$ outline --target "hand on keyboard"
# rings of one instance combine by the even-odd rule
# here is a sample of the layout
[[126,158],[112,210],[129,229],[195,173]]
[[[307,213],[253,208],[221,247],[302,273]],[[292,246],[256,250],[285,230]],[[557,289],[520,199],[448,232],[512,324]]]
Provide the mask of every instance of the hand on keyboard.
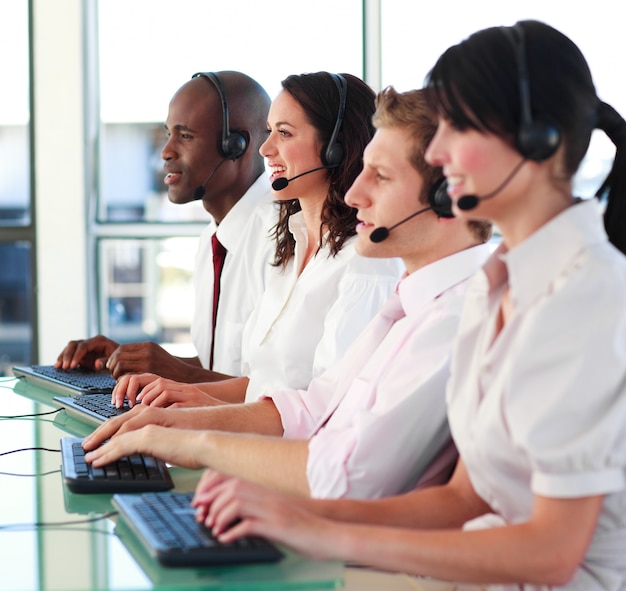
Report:
[[127,492],[162,491],[171,489],[174,485],[165,463],[149,455],[134,454],[120,458],[116,461],[99,467],[94,467],[85,461],[81,438],[65,437],[61,439],[62,463],[62,470],[65,482],[70,490],[77,493],[104,493]]

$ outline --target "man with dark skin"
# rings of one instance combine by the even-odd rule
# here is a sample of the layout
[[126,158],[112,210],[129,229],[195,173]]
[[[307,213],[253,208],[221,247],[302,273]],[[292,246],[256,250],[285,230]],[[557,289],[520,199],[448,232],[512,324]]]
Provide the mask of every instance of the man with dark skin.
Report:
[[[262,87],[253,79],[237,71],[197,74],[176,92],[171,101],[165,126],[168,138],[161,154],[164,161],[164,178],[170,202],[182,204],[201,199],[204,207],[219,227],[217,235],[227,252],[221,276],[219,303],[213,344],[213,276],[211,235],[215,232],[215,225],[209,225],[201,237],[194,275],[196,305],[191,333],[199,356],[187,358],[173,356],[160,346],[151,342],[120,344],[101,334],[85,340],[71,340],[58,357],[54,367],[66,369],[82,366],[109,370],[114,378],[129,373],[152,372],[178,381],[193,382],[215,381],[231,375],[239,375],[241,336],[244,323],[265,286],[265,278],[274,249],[269,233],[276,220],[263,159],[258,150],[266,137],[266,122],[270,99]],[[224,150],[224,134],[236,136],[236,151]],[[228,130],[222,129],[227,118]]]

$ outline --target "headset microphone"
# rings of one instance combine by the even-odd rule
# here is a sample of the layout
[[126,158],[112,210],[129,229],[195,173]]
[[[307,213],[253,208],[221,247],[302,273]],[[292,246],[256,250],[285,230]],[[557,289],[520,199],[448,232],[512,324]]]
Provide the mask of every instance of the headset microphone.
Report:
[[201,200],[206,193],[205,185],[206,186],[223,163],[230,159],[225,158],[219,162],[214,168],[208,177],[203,184],[197,187],[193,191],[192,196],[193,200]]
[[502,191],[509,183],[526,162],[526,158],[523,158],[514,168],[499,186],[494,190],[486,195],[481,196],[473,195],[465,195],[460,197],[457,202],[456,205],[460,210],[469,211],[477,207],[481,201],[489,199],[494,197]]
[[453,218],[452,207],[452,202],[446,191],[445,178],[439,178],[430,188],[428,192],[428,202],[429,206],[423,208],[390,227],[379,227],[374,229],[369,236],[370,240],[375,243],[379,243],[387,239],[391,231],[402,224],[427,211],[432,211],[436,214],[438,218]]
[[272,182],[272,189],[275,191],[280,191],[286,188],[290,182],[305,175],[321,170],[334,168],[340,165],[338,164],[334,165],[330,165],[318,167],[305,172],[299,174],[289,179],[281,177]]
[[240,130],[235,130],[230,128],[229,118],[230,116],[226,92],[224,84],[218,72],[198,72],[193,75],[192,79],[201,77],[209,81],[217,91],[220,101],[222,116],[222,129],[217,148],[219,153],[223,158],[213,170],[203,184],[195,188],[192,195],[193,200],[199,200],[203,198],[206,193],[205,187],[223,163],[228,160],[235,160],[243,156],[248,148],[248,138],[245,133]]
[[399,222],[395,224],[388,228],[382,226],[374,229],[371,233],[369,237],[371,241],[375,243],[379,243],[387,239],[391,231],[402,224],[403,224],[415,217],[425,212],[433,209],[430,205],[408,216]]

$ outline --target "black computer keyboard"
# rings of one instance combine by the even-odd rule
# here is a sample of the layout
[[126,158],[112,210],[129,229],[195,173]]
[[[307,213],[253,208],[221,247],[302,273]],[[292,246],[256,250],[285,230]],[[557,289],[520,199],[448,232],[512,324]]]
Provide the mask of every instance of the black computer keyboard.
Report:
[[174,485],[167,467],[164,462],[146,454],[134,454],[124,457],[113,463],[97,468],[85,462],[84,457],[85,452],[82,447],[82,439],[73,437],[64,437],[60,440],[62,456],[62,471],[65,483],[72,492],[79,493],[116,493],[131,492],[164,491],[171,489]]
[[180,567],[198,567],[225,564],[236,564],[266,562],[274,562],[283,558],[283,554],[270,542],[262,538],[250,536],[228,544],[221,543],[214,538],[209,530],[195,520],[195,511],[190,504],[193,493],[161,492],[138,495],[116,494],[111,501],[125,522],[150,554],[156,557],[162,565]]
[[64,397],[58,396],[54,397],[55,401],[61,404],[67,409],[73,411],[74,416],[84,420],[93,419],[98,423],[129,411],[130,409],[126,401],[123,406],[118,408],[111,403],[111,394],[83,394],[70,397]]
[[35,376],[39,376],[43,379],[47,379],[53,383],[64,384],[79,392],[92,394],[101,393],[111,393],[117,381],[107,372],[97,372],[93,370],[85,368],[80,368],[64,370],[57,369],[51,365],[32,365],[25,368],[13,368],[21,370],[25,373],[29,370]]

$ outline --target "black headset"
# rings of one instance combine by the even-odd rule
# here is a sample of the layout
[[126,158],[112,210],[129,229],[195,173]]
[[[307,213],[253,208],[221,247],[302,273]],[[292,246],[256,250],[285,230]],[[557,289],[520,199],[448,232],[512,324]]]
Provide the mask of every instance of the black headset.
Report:
[[347,95],[347,82],[344,76],[339,74],[329,73],[337,87],[339,94],[339,105],[338,112],[334,127],[328,143],[322,150],[321,159],[325,167],[337,167],[342,161],[344,157],[344,151],[343,147],[337,140],[344,117]]
[[451,218],[455,217],[452,211],[452,201],[447,192],[447,183],[445,178],[441,178],[429,189],[428,199],[429,205],[433,211],[438,217],[447,218]]
[[531,110],[530,83],[528,70],[524,29],[518,24],[511,27],[503,27],[503,31],[513,48],[518,71],[518,79],[520,98],[521,119],[520,126],[516,136],[515,143],[517,149],[523,157],[529,160],[540,162],[552,156],[558,148],[560,143],[560,133],[558,128],[551,123],[545,122],[533,121]]
[[217,91],[220,98],[222,111],[222,121],[223,125],[222,130],[221,140],[218,145],[218,151],[224,159],[235,160],[244,154],[248,146],[248,140],[242,132],[235,130],[231,130],[229,126],[229,113],[225,90],[221,80],[218,74],[214,72],[200,72],[193,75],[192,79],[198,77],[203,77],[209,80],[213,85]]

